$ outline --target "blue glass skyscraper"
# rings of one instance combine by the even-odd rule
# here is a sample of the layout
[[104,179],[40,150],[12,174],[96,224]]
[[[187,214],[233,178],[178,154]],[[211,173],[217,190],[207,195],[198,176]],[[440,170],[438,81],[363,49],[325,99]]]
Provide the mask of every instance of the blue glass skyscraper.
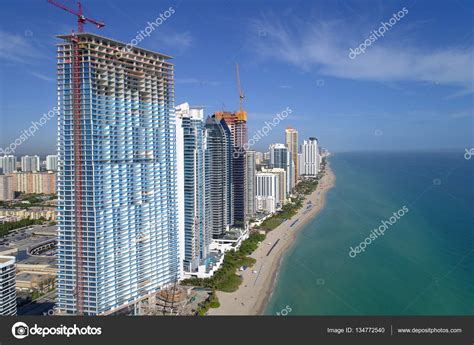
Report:
[[209,249],[212,239],[210,212],[209,178],[208,169],[206,165],[206,132],[204,125],[202,108],[191,108],[187,102],[176,107],[176,127],[178,167],[178,199],[180,231],[182,236],[182,244],[183,268],[186,273],[195,273],[201,265],[204,265],[209,253]]
[[222,237],[232,224],[233,216],[232,198],[233,194],[232,181],[232,155],[233,149],[231,135],[230,131],[224,120],[218,120],[213,117],[209,117],[206,121],[205,127],[207,132],[206,165],[209,178],[209,197],[210,221],[213,237],[218,238]]
[[64,314],[96,315],[113,313],[156,291],[179,278],[180,266],[177,215],[176,156],[175,138],[173,65],[169,61],[170,57],[140,48],[126,49],[125,44],[96,35],[81,33],[74,36],[68,35],[60,36],[64,41],[58,45],[58,97],[59,101],[58,140],[58,257],[57,291],[59,311]]

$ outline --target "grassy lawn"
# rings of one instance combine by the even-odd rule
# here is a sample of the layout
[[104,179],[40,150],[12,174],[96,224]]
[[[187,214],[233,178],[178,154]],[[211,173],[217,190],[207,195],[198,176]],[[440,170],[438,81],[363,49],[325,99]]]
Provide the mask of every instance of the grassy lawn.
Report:
[[284,221],[293,217],[303,205],[302,198],[297,197],[293,199],[282,207],[282,210],[276,213],[271,217],[267,219],[257,228],[266,231],[270,231],[274,229],[284,222]]

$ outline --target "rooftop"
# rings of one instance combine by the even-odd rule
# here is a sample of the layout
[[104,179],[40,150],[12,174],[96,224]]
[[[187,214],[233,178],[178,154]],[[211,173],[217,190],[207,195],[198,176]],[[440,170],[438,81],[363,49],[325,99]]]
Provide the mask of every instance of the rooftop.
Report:
[[11,263],[9,262],[10,260],[12,265],[15,261],[15,257],[11,256],[0,256],[0,264],[9,264]]
[[[91,37],[93,38],[106,40],[113,43],[117,44],[118,46],[125,47],[132,44],[119,41],[103,36],[91,33],[85,32],[81,33],[74,33],[75,36],[82,37]],[[138,47],[136,46],[132,46],[132,50],[133,49],[147,53],[149,53],[157,55],[166,59],[172,59],[172,57],[168,55]],[[63,35],[57,35],[58,38],[65,39],[69,39],[74,35],[72,34],[65,34]]]

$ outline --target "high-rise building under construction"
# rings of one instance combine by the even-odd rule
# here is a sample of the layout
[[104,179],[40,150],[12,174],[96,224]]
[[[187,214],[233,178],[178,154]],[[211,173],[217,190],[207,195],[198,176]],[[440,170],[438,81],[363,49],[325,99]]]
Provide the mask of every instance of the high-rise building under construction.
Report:
[[88,33],[58,36],[63,40],[58,46],[58,97],[59,101],[58,138],[58,271],[57,278],[58,310],[63,314],[97,315],[113,313],[156,291],[179,278],[180,266],[177,217],[176,157],[175,141],[173,67],[168,56],[136,47],[128,49],[124,43]]

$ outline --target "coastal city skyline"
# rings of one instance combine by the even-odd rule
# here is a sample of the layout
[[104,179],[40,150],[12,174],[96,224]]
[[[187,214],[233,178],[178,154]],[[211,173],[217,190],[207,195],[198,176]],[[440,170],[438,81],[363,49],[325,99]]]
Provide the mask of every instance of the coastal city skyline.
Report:
[[[264,235],[266,226],[274,217],[302,208],[302,195],[298,188],[315,188],[324,174],[326,153],[314,135],[300,142],[297,128],[279,126],[294,111],[288,107],[248,139],[248,119],[238,65],[235,70],[239,104],[238,111],[219,111],[204,117],[204,108],[174,103],[174,65],[169,62],[169,56],[134,46],[130,47],[111,38],[79,31],[74,34],[59,36],[64,41],[57,46],[58,72],[58,149],[56,155],[0,156],[0,200],[2,204],[2,226],[16,233],[23,231],[22,225],[48,222],[57,235],[45,242],[30,245],[26,252],[33,256],[49,253],[49,274],[43,274],[35,264],[30,269],[38,276],[31,279],[27,294],[45,293],[42,287],[55,276],[53,307],[55,315],[137,315],[156,314],[160,306],[147,306],[155,294],[179,293],[180,285],[199,284],[223,273],[232,252]],[[280,131],[283,143],[273,143],[265,153],[251,148],[270,131]],[[16,247],[16,256],[1,256],[4,261],[24,263]],[[308,218],[313,205],[310,199],[302,215]],[[31,313],[30,304],[26,303],[19,314]],[[16,315],[17,311],[9,307],[7,315]],[[167,310],[166,303],[162,313],[172,313],[176,309]],[[19,272],[14,283],[22,285]],[[218,300],[212,289],[211,300]],[[11,275],[7,289],[11,290]]]
[[474,4],[463,0],[450,4],[429,0],[240,1],[228,2],[93,0],[7,0],[2,8],[0,34],[0,321],[0,341],[15,344],[19,339],[63,341],[141,342],[150,337],[166,344],[223,342],[231,344],[396,343],[412,344],[427,340],[455,343],[473,336],[474,297],[473,165],[474,147]]

